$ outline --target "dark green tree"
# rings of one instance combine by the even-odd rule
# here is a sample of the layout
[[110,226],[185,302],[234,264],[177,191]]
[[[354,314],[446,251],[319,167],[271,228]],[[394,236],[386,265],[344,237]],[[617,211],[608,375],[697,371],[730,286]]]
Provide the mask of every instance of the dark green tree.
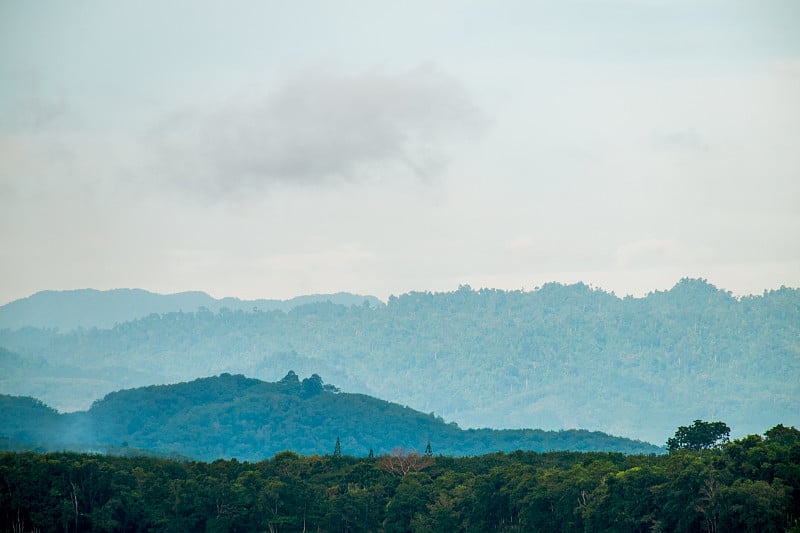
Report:
[[287,387],[288,388],[295,388],[299,387],[300,383],[298,375],[292,370],[289,370],[286,376],[279,381],[278,383]]
[[340,439],[337,435],[335,446],[335,448],[333,453],[333,457],[337,459],[341,457]]
[[790,446],[796,443],[800,443],[800,431],[793,427],[787,427],[782,424],[780,424],[765,432],[765,436],[769,442],[779,443]]
[[431,489],[431,479],[429,475],[423,472],[412,472],[402,478],[397,486],[393,496],[386,506],[386,517],[383,524],[386,533],[404,533],[412,530],[411,522],[415,515],[425,512],[428,505],[436,496]]
[[432,456],[432,450],[430,441],[428,440],[425,450],[425,455],[429,457]]
[[705,422],[701,420],[695,420],[691,426],[680,426],[676,432],[674,437],[667,440],[667,446],[670,451],[681,449],[686,449],[696,451],[714,448],[720,444],[729,442],[730,428],[723,422]]
[[316,373],[309,377],[310,378],[303,379],[301,383],[302,393],[305,397],[310,397],[315,396],[323,392],[323,379]]

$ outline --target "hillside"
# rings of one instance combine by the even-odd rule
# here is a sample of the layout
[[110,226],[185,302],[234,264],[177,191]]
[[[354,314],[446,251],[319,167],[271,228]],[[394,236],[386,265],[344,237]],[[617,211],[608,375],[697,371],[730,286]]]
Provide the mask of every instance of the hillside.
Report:
[[62,448],[93,449],[110,446],[135,448],[163,454],[175,454],[208,461],[223,457],[259,461],[285,449],[308,455],[333,453],[336,440],[340,439],[342,453],[366,457],[371,449],[377,454],[385,454],[398,447],[422,452],[429,441],[437,453],[456,456],[475,455],[498,451],[533,450],[615,451],[629,453],[659,453],[660,448],[645,443],[589,431],[493,430],[463,430],[434,416],[361,394],[338,393],[334,387],[325,385],[317,375],[301,380],[291,372],[279,382],[271,383],[229,374],[174,385],[154,386],[116,392],[95,403],[88,411],[59,415],[39,402],[28,398],[0,397],[0,441],[27,442],[56,449]]
[[584,428],[661,443],[680,425],[695,419],[724,420],[738,437],[780,423],[800,425],[800,290],[784,288],[738,299],[703,280],[684,279],[668,291],[652,293],[643,298],[620,297],[582,285],[548,284],[532,292],[461,289],[445,293],[412,293],[390,298],[385,306],[349,306],[314,302],[285,311],[201,311],[154,314],[107,329],[64,332],[28,328],[0,331],[0,388],[1,393],[36,397],[60,410],[87,409],[93,400],[115,390],[159,383],[172,383],[225,372],[244,374],[273,382],[292,369],[305,376],[317,372],[344,389],[385,399],[471,427],[564,429]]
[[91,289],[61,291],[41,291],[29,297],[14,301],[0,307],[0,329],[18,329],[23,327],[56,328],[65,332],[79,327],[88,328],[109,328],[117,324],[145,317],[152,313],[160,314],[183,311],[192,312],[202,307],[216,313],[222,309],[250,311],[254,309],[287,311],[304,304],[329,301],[341,305],[362,305],[365,301],[374,306],[383,304],[377,298],[346,293],[301,296],[287,300],[242,300],[235,298],[216,299],[203,292],[195,291],[164,295],[150,292],[140,289],[118,289],[103,291]]

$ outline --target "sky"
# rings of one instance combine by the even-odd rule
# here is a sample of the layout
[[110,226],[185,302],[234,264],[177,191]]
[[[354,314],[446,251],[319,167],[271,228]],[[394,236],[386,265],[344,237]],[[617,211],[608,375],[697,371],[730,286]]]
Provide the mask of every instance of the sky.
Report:
[[461,286],[530,290],[549,281],[590,284],[621,296],[668,289],[682,277],[700,277],[740,296],[800,283],[800,3],[795,0],[380,1],[10,1],[0,3],[0,305],[45,289],[136,287],[163,293],[202,289],[215,297],[268,298],[346,291],[385,298],[411,291],[449,291]]

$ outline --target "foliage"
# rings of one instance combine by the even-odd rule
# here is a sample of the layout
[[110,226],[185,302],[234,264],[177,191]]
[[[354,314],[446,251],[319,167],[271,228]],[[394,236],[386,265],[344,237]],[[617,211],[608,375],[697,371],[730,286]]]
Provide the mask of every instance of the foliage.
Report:
[[220,460],[211,463],[67,453],[0,453],[0,531],[70,532],[75,531],[223,531],[416,532],[553,531],[581,533],[586,531],[629,532],[673,531],[695,533],[711,531],[771,532],[800,531],[800,430],[780,425],[762,436],[754,435],[708,450],[656,455],[625,455],[613,453],[533,452],[498,453],[464,458],[436,456],[424,470],[396,476],[382,469],[380,456],[375,459],[277,453],[270,459],[252,463]]
[[472,427],[588,428],[663,443],[686,419],[725,420],[742,435],[779,423],[800,424],[800,289],[784,288],[738,299],[702,280],[683,279],[668,291],[654,292],[642,298],[620,297],[583,285],[548,284],[531,291],[474,290],[466,286],[444,293],[414,292],[390,298],[386,305],[339,305],[327,302],[310,303],[287,310],[200,309],[152,314],[108,328],[67,331],[28,328],[0,331],[0,392],[35,397],[60,410],[81,410],[111,391],[156,383],[173,383],[226,372],[275,381],[292,369],[307,377],[316,372],[346,390],[383,398]]
[[667,448],[671,451],[682,449],[687,449],[697,451],[705,449],[709,449],[729,441],[730,429],[724,422],[707,422],[700,420],[695,420],[691,426],[680,426],[673,437],[667,440]]
[[221,457],[258,460],[288,449],[305,454],[325,454],[334,449],[343,454],[366,456],[370,449],[382,455],[397,447],[420,451],[432,440],[439,452],[455,455],[480,454],[500,450],[610,450],[632,453],[661,452],[657,446],[601,433],[575,430],[554,432],[535,430],[463,430],[434,416],[360,394],[337,393],[316,374],[301,381],[295,372],[290,372],[275,384],[228,374],[168,386],[153,386],[115,392],[96,402],[90,410],[60,415],[40,402],[29,398],[0,397],[0,436],[9,440],[8,446],[14,449],[36,448],[45,449],[101,450],[111,446],[141,449],[160,454],[177,454],[203,460],[213,460]]

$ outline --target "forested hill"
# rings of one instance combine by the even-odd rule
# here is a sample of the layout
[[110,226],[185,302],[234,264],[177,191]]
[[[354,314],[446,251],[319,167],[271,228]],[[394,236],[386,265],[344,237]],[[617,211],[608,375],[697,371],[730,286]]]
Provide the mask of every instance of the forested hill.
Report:
[[0,307],[0,329],[16,329],[28,326],[46,328],[56,328],[66,332],[79,327],[88,328],[110,328],[116,324],[133,320],[155,313],[159,314],[184,311],[193,312],[202,307],[216,313],[224,308],[232,311],[271,310],[288,311],[300,305],[318,302],[330,302],[341,305],[361,305],[366,301],[371,306],[384,305],[375,297],[344,293],[301,296],[287,300],[242,300],[235,298],[216,299],[203,292],[195,291],[165,295],[153,293],[140,289],[118,289],[103,291],[91,289],[61,291],[41,291],[29,297],[14,301]]
[[538,430],[463,430],[436,417],[365,395],[340,393],[315,374],[301,381],[293,371],[277,383],[270,383],[229,374],[173,385],[155,386],[115,392],[98,401],[86,412],[60,414],[32,398],[0,396],[0,441],[17,448],[40,446],[45,449],[124,449],[128,447],[164,454],[175,454],[202,460],[234,457],[250,461],[268,458],[280,451],[289,450],[308,455],[333,453],[338,439],[341,453],[357,456],[388,453],[398,447],[423,453],[429,442],[436,453],[456,456],[475,455],[498,451],[532,450],[614,451],[628,453],[659,453],[661,448],[642,442],[607,435],[603,433],[574,430],[553,432]]
[[208,311],[155,314],[108,329],[65,332],[28,328],[0,333],[0,393],[38,397],[56,409],[86,409],[92,401],[116,389],[181,381],[228,372],[274,381],[293,369],[303,376],[318,373],[348,391],[368,394],[434,414],[468,427],[584,428],[661,443],[680,425],[695,419],[726,421],[737,437],[781,423],[800,425],[800,289],[784,288],[738,299],[703,280],[684,279],[669,291],[655,292],[643,298],[620,297],[582,285],[548,284],[534,291],[473,290],[466,286],[447,293],[412,293],[390,298],[385,307],[312,303],[283,311]]

